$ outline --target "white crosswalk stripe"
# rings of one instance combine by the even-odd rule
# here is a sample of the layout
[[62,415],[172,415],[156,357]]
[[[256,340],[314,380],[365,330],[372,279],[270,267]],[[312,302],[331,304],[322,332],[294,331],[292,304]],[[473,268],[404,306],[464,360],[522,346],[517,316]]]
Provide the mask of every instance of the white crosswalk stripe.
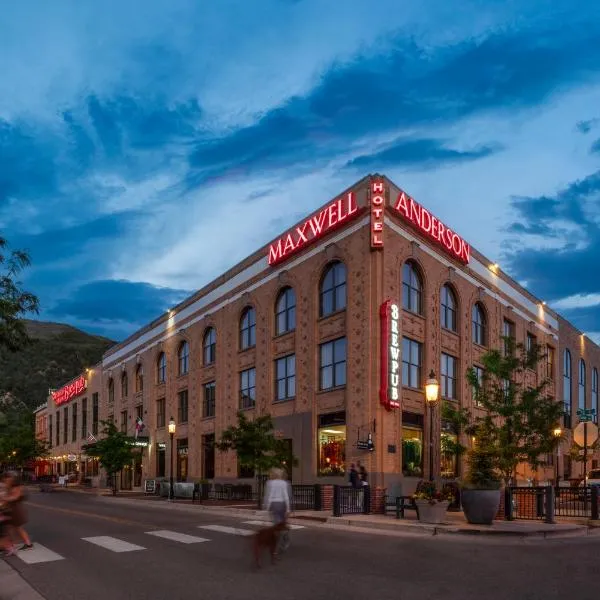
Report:
[[211,541],[209,539],[185,534],[173,531],[165,530],[160,530],[158,531],[154,531],[146,532],[146,534],[186,544],[191,544],[205,542]]
[[[266,526],[270,524],[272,524],[268,521],[252,520],[254,521],[245,521],[242,523],[250,525]],[[288,524],[288,527],[292,530],[304,529],[306,527],[305,526],[293,524]]]
[[83,540],[117,553],[128,552],[142,550],[147,550],[144,547],[126,542],[117,538],[106,536],[97,536],[95,537],[80,538]]
[[231,535],[247,536],[254,535],[257,531],[246,529],[217,525],[204,525],[202,526],[198,526],[198,528],[222,533],[233,534]]
[[34,543],[33,548],[26,550],[18,551],[16,556],[25,563],[29,565],[43,563],[52,562],[60,560],[64,560],[64,557],[58,554],[38,543]]

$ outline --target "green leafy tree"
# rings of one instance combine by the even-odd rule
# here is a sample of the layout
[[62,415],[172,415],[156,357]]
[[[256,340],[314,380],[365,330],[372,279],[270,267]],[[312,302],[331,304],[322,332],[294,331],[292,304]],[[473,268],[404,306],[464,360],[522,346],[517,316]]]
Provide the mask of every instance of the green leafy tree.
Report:
[[29,341],[23,318],[28,313],[39,313],[39,302],[37,297],[31,293],[23,290],[20,283],[17,279],[21,272],[30,265],[30,258],[26,252],[19,250],[9,250],[8,243],[4,238],[0,237],[0,348],[6,348],[12,351],[17,351],[23,348]]
[[441,453],[449,459],[455,457],[458,461],[467,449],[461,442],[461,434],[470,423],[470,415],[467,409],[459,407],[455,407],[451,402],[445,401],[441,404],[442,412],[441,417],[443,422],[449,425],[450,432],[455,435],[441,435]]
[[492,348],[481,357],[484,372],[481,383],[472,367],[467,373],[467,378],[474,391],[474,398],[484,410],[485,414],[474,419],[466,431],[476,437],[476,445],[469,455],[472,473],[473,464],[489,465],[507,484],[516,476],[517,465],[527,462],[534,470],[541,464],[543,455],[554,451],[559,441],[553,433],[563,414],[562,405],[547,394],[548,379],[538,380],[537,385],[525,385],[526,374],[535,370],[543,357],[539,345],[528,352],[522,344],[516,344],[508,336],[504,341],[502,352]]
[[117,495],[116,475],[126,466],[132,462],[134,450],[134,438],[118,430],[113,421],[102,421],[103,431],[104,437],[93,443],[84,445],[81,449],[89,456],[98,458],[100,465],[105,469],[112,484],[112,489],[113,495]]

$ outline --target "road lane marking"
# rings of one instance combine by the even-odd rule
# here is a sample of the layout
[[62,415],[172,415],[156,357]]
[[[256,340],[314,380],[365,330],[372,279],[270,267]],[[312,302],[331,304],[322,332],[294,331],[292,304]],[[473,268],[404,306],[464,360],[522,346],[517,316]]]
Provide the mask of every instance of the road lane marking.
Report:
[[[269,521],[266,521],[254,520],[252,521],[243,521],[244,524],[253,525],[265,526],[273,524]],[[305,528],[305,526],[298,525],[292,524],[288,524],[288,527],[293,530],[296,530]]]
[[205,542],[211,541],[209,539],[185,534],[173,531],[165,530],[160,530],[158,531],[152,531],[146,532],[146,534],[186,544],[191,544]]
[[207,525],[203,526],[198,526],[198,528],[223,533],[242,536],[247,536],[254,535],[256,532],[253,530],[217,525]]
[[81,538],[83,540],[117,553],[127,552],[141,550],[145,550],[146,548],[141,546],[135,545],[113,537],[107,536],[97,536],[93,537]]
[[16,556],[28,565],[34,564],[50,562],[61,560],[64,560],[64,557],[58,554],[38,543],[34,543],[33,548],[17,552]]

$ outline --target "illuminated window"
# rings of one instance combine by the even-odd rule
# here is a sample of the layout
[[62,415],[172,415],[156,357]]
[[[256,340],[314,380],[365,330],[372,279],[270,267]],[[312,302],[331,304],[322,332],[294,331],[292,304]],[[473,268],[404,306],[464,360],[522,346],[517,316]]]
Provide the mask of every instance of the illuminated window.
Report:
[[454,357],[444,353],[441,353],[441,396],[446,399],[457,400],[457,359]]
[[287,332],[295,330],[296,324],[296,299],[294,290],[289,287],[285,288],[279,293],[276,304],[276,334],[280,335]]
[[334,262],[327,267],[322,278],[320,288],[320,316],[323,317],[342,310],[346,308],[346,268],[344,264],[340,262]]
[[179,346],[178,355],[178,369],[179,375],[186,375],[189,371],[189,345],[187,341],[183,341]]
[[167,369],[166,356],[164,352],[160,352],[157,362],[157,383],[162,384],[166,382],[166,371]]
[[331,389],[346,385],[346,338],[343,337],[320,345],[320,389],[323,390]]
[[402,341],[402,385],[420,390],[422,381],[422,344],[414,340],[404,337]]
[[128,379],[127,372],[123,372],[121,378],[121,396],[123,399],[128,397]]
[[216,331],[213,327],[209,327],[206,331],[204,335],[203,342],[203,364],[206,366],[210,365],[214,363],[216,359]]
[[584,360],[580,358],[579,365],[579,374],[578,397],[578,406],[581,410],[585,408],[586,384],[586,366]]
[[485,346],[487,339],[487,327],[485,313],[483,307],[478,302],[473,306],[472,313],[472,342],[481,346]]
[[346,425],[344,412],[329,414],[319,416],[317,436],[318,446],[318,476],[344,476],[346,469]]
[[455,427],[449,422],[442,421],[441,426],[440,453],[440,458],[441,462],[440,469],[440,474],[442,478],[449,479],[455,478],[459,476],[458,469],[459,465],[458,454],[458,434]]
[[453,332],[457,332],[457,303],[455,294],[451,287],[446,284],[441,289],[441,327]]
[[136,369],[135,384],[136,389],[136,393],[139,393],[143,391],[143,365],[139,364]]
[[110,403],[114,403],[114,382],[112,378],[110,378],[108,382],[108,402]]
[[423,473],[423,416],[418,414],[403,412],[402,415],[402,471],[404,476],[418,477],[422,477]]
[[294,398],[296,394],[296,373],[295,356],[294,354],[277,359],[275,362],[275,386],[276,400],[281,401]]
[[571,427],[572,403],[572,363],[571,354],[569,350],[565,348],[563,360],[563,391],[564,413],[564,425],[567,429]]
[[253,408],[255,406],[256,396],[256,372],[254,367],[240,372],[240,408],[243,409]]
[[244,350],[256,346],[256,313],[254,308],[248,307],[243,311],[240,323],[240,349]]
[[402,303],[404,309],[419,315],[423,315],[423,286],[422,279],[417,266],[412,261],[408,261],[403,265],[402,278]]

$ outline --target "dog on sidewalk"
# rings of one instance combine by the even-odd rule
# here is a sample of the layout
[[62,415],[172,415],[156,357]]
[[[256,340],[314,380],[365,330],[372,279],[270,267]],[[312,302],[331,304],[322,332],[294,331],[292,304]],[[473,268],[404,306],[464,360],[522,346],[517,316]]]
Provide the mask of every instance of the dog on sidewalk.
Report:
[[255,564],[257,568],[261,568],[261,554],[263,549],[268,549],[271,556],[271,563],[275,565],[277,545],[280,533],[287,528],[286,522],[283,522],[278,524],[266,527],[256,532],[252,538],[254,554]]

